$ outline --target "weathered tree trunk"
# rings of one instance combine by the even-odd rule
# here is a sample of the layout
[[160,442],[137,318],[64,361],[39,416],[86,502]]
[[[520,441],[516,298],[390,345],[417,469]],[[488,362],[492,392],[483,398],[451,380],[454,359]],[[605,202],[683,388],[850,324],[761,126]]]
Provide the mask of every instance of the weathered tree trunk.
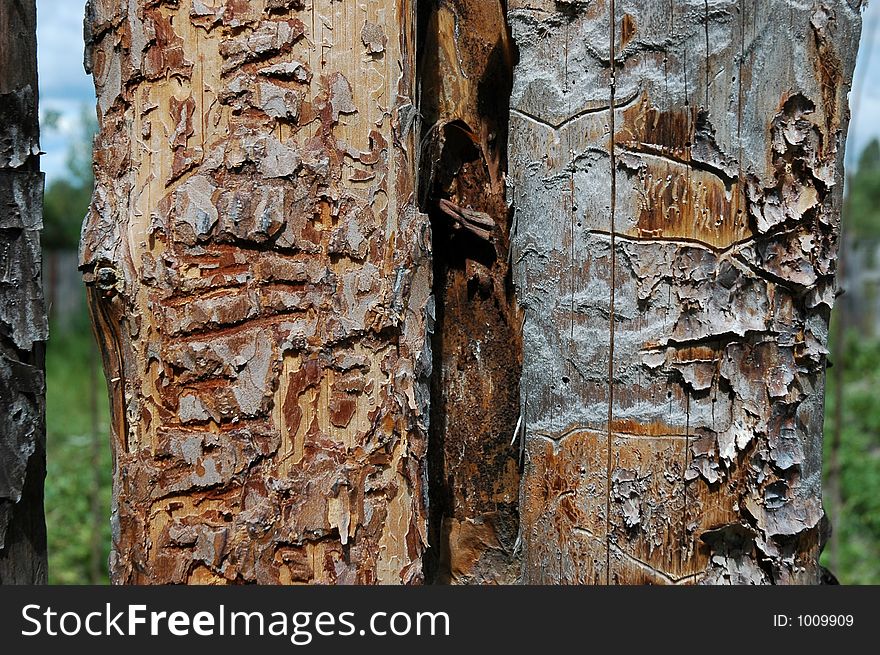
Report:
[[341,2],[334,0],[92,0],[87,17],[87,64],[93,68],[101,129],[96,145],[96,192],[84,234],[81,259],[112,398],[114,462],[112,580],[117,583],[214,583],[239,582],[410,583],[422,579],[422,553],[427,542],[425,462],[430,351],[426,336],[432,280],[429,221],[416,208],[414,189],[415,138],[413,97],[414,27],[413,3],[396,0]]
[[40,230],[42,226],[42,199],[43,177],[39,170],[39,141],[37,68],[36,63],[36,0],[6,0],[0,4],[0,584],[30,584],[46,582],[46,536],[43,503],[43,486],[45,475],[45,409],[44,358],[47,322],[41,286]]
[[512,248],[518,297],[525,311],[522,393],[527,440],[522,502],[526,582],[639,583],[816,583],[819,579],[822,408],[828,317],[833,300],[848,95],[860,26],[858,2],[694,1],[689,2],[510,0],[509,20],[520,55],[512,93],[510,165],[515,213]]

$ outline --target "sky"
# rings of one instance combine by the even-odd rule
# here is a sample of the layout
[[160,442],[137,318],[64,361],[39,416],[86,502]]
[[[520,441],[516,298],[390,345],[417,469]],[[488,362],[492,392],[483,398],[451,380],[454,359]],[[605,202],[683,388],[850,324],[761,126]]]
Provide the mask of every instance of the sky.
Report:
[[[38,16],[38,55],[41,111],[44,116],[47,110],[57,111],[61,117],[56,129],[44,128],[42,136],[42,166],[46,174],[48,183],[65,175],[67,154],[71,142],[79,136],[80,118],[83,111],[94,111],[94,89],[90,78],[85,74],[82,63],[83,56],[82,21],[85,0],[37,0]],[[857,161],[858,154],[871,138],[880,138],[880,37],[880,0],[873,0],[863,14],[863,35],[856,67],[854,89],[851,102],[854,112],[850,128],[846,155],[848,164]]]
[[85,0],[37,0],[38,74],[39,78],[41,115],[45,116],[48,110],[58,111],[61,116],[56,130],[43,126],[41,137],[41,147],[46,154],[41,157],[41,164],[47,178],[47,183],[65,175],[67,154],[71,142],[79,136],[80,116],[84,110],[94,111],[94,88],[90,77],[86,75],[83,66],[83,44],[82,29]]
[[880,138],[880,72],[880,0],[872,0],[863,14],[862,34],[850,102],[852,117],[847,141],[846,162],[849,165],[857,161],[859,153],[872,138]]

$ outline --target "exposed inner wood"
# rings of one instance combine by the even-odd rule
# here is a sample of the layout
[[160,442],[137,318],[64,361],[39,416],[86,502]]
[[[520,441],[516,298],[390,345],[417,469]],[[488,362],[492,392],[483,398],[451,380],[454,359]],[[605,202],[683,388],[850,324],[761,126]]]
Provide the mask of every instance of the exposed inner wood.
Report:
[[96,193],[84,235],[82,263],[112,399],[114,462],[112,581],[119,583],[419,583],[428,532],[424,492],[429,362],[426,325],[432,277],[428,219],[416,209],[413,185],[417,137],[413,128],[414,17],[411,3],[398,0],[354,2],[285,0],[91,0],[87,18],[87,62],[94,72],[101,128],[96,147]]
[[437,583],[513,583],[520,578],[520,562],[514,551],[518,534],[519,443],[511,443],[519,416],[520,320],[510,277],[509,254],[510,215],[505,195],[508,106],[513,61],[502,3],[495,0],[447,0],[429,4],[420,51],[420,105],[424,121],[421,165],[422,207],[431,214],[435,274],[436,324],[432,342],[434,365],[429,453],[431,534],[430,578]]

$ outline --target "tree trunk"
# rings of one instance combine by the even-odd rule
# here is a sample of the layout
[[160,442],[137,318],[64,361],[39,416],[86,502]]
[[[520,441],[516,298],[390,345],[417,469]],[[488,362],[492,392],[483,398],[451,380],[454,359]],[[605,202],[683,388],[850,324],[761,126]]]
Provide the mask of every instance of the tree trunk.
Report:
[[43,503],[43,486],[45,475],[45,402],[44,359],[47,324],[41,284],[40,232],[41,228],[43,176],[39,171],[39,137],[36,53],[36,8],[34,0],[8,0],[0,4],[0,408],[0,584],[33,584],[46,582],[46,536]]
[[286,0],[92,0],[87,14],[87,66],[93,68],[101,129],[96,142],[96,191],[83,238],[81,261],[111,394],[114,462],[112,580],[117,583],[410,583],[422,580],[422,554],[427,542],[425,463],[430,348],[426,339],[431,289],[430,226],[414,200],[415,118],[413,103],[414,24],[413,3],[394,0],[355,2]]
[[860,23],[858,1],[833,0],[797,5],[779,0],[648,2],[644,0],[510,0],[509,19],[520,52],[511,101],[510,171],[515,211],[512,244],[517,295],[525,311],[522,396],[525,409],[526,459],[521,499],[526,583],[817,583],[819,578],[823,396],[828,317],[833,302],[847,107]]
[[[426,499],[432,499],[430,579],[440,582],[817,582],[820,541],[820,444],[827,318],[833,301],[846,107],[859,25],[858,11],[842,0],[801,10],[781,2],[581,2],[577,0],[446,1],[421,4],[420,131],[412,103],[416,3],[406,1],[244,0],[92,0],[87,19],[87,64],[94,67],[101,131],[97,140],[95,197],[84,235],[81,260],[113,404],[114,477],[114,582],[419,582],[428,538]],[[438,310],[433,359],[427,337],[433,323],[432,274]],[[506,8],[520,60],[510,80],[515,54],[502,19]],[[521,570],[514,542],[518,532],[525,550]],[[430,457],[427,413],[432,362]]]

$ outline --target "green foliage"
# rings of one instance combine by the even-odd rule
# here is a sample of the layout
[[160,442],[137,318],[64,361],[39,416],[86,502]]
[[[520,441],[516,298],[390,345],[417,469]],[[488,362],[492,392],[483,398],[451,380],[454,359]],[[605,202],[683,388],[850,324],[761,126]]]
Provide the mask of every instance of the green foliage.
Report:
[[[109,443],[109,405],[104,377],[85,308],[85,294],[83,289],[79,312],[64,324],[52,321],[46,355],[47,475],[45,489],[50,584],[83,584],[108,582],[107,564],[110,546],[110,496],[112,464]],[[91,145],[97,126],[93,113],[84,109],[81,115],[80,138],[71,144],[67,157],[67,176],[51,183],[44,194],[44,219],[43,246],[47,249],[76,249],[81,226],[89,205],[93,185]],[[42,123],[51,130],[60,124],[60,114],[47,111]]]
[[[53,325],[46,355],[47,385],[47,472],[45,501],[48,533],[49,582],[55,584],[86,584],[108,581],[107,567],[110,543],[110,496],[112,464],[109,443],[109,403],[100,361],[85,311],[67,326]],[[98,569],[94,565],[92,548],[99,548]],[[97,513],[92,504],[97,499]]]
[[847,197],[845,209],[845,227],[856,244],[860,240],[867,239],[875,242],[880,235],[880,142],[874,138],[861,153],[856,171],[848,180]]
[[[830,359],[839,369],[829,369],[826,387],[824,457],[826,498],[824,504],[832,524],[839,553],[833,553],[833,547],[827,546],[821,561],[845,584],[880,584],[880,405],[877,401],[877,390],[880,386],[880,339],[867,335],[853,326],[869,324],[871,335],[876,319],[869,310],[877,293],[876,284],[866,284],[856,315],[847,317],[849,326],[843,342],[843,352],[831,352]],[[856,171],[848,178],[843,220],[849,243],[872,252],[880,236],[880,142],[875,138],[862,150]],[[832,496],[832,450],[836,428],[837,378],[842,376],[840,445],[838,451],[840,474],[839,483],[841,506],[837,509]],[[876,267],[878,263],[869,261],[867,265]]]
[[[92,165],[92,143],[97,130],[97,122],[93,113],[83,108],[80,119],[80,138],[71,143],[67,155],[67,177],[51,182],[44,194],[44,230],[42,238],[44,247],[48,249],[68,249],[77,247],[82,223],[88,209],[94,184]],[[47,113],[44,117],[44,125],[57,127],[59,120],[57,114]]]
[[44,196],[44,229],[42,239],[44,247],[48,249],[74,249],[78,244],[82,222],[86,214],[91,195],[91,188],[82,186],[68,179],[64,178],[52,182],[47,189]]
[[58,128],[63,114],[59,111],[54,109],[46,109],[43,113],[40,119],[40,123],[41,129],[49,129],[53,130]]
[[[844,584],[880,584],[880,405],[877,401],[877,390],[880,386],[880,339],[867,339],[855,330],[850,330],[846,336],[844,357],[832,355],[832,361],[843,366],[842,425],[839,454],[840,464],[840,489],[842,504],[838,516],[832,515],[833,499],[826,497],[825,502],[840,549],[836,564],[832,560],[831,549],[826,548],[822,561]],[[829,371],[826,396],[825,451],[826,495],[830,487],[831,448],[835,426],[835,376]]]

